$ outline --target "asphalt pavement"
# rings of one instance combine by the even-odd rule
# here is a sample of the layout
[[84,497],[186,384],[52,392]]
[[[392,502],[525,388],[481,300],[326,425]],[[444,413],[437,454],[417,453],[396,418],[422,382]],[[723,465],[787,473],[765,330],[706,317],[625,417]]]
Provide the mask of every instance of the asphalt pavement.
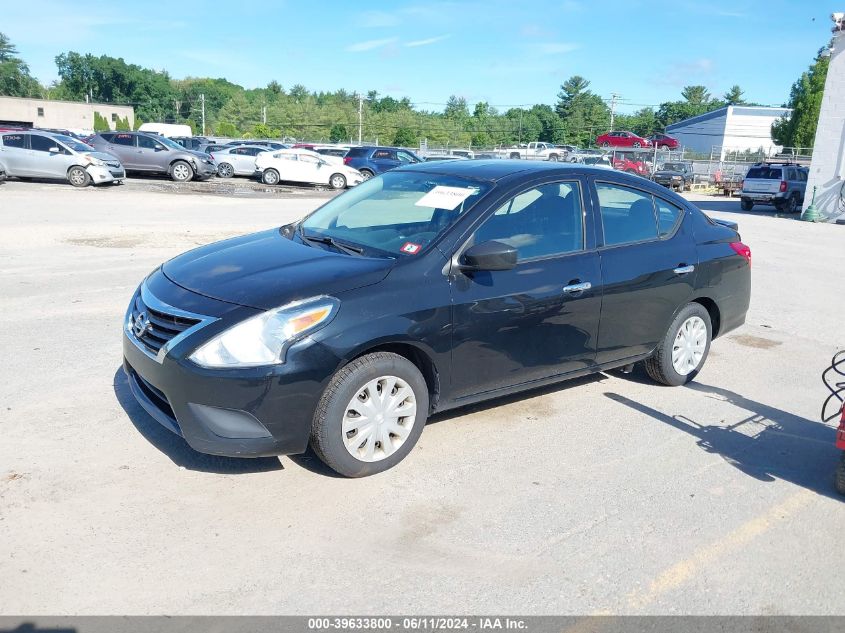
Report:
[[841,597],[843,501],[833,490],[834,429],[817,421],[824,393],[819,375],[845,341],[843,284],[845,227],[809,224],[763,212],[742,213],[737,200],[689,195],[716,217],[733,219],[753,252],[753,296],[746,326],[714,342],[707,365],[693,384],[679,389],[654,385],[641,373],[600,375],[434,417],[407,460],[384,474],[359,480],[337,479],[311,456],[241,460],[201,456],[146,415],[130,396],[121,367],[121,324],[126,304],[139,281],[160,262],[198,244],[287,223],[319,205],[329,194],[299,190],[287,196],[180,195],[133,186],[78,190],[61,184],[9,182],[0,186],[0,579],[0,614],[844,614]]

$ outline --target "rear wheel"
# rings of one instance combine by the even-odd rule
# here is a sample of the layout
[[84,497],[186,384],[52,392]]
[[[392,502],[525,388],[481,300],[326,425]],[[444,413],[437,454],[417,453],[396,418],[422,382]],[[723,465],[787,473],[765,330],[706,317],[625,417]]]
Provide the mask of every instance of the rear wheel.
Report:
[[222,178],[231,178],[234,174],[234,169],[232,165],[224,162],[219,164],[217,171],[217,175]]
[[73,166],[68,171],[67,175],[68,181],[72,186],[81,188],[88,186],[91,182],[90,174],[83,168],[79,166]]
[[176,161],[171,168],[171,179],[177,182],[189,182],[194,176],[194,170],[186,161]]
[[787,200],[782,209],[785,213],[789,213],[791,214],[796,212],[798,208],[798,200],[796,194],[792,194]]
[[349,477],[369,476],[388,469],[400,462],[412,449],[421,434],[427,418],[429,402],[427,385],[422,375],[415,365],[401,355],[385,352],[375,352],[356,359],[338,371],[330,381],[321,398],[313,418],[310,443],[315,452],[325,464],[340,474]]
[[661,144],[659,147],[660,150],[663,150],[667,151],[671,149],[669,145],[665,144]]
[[606,142],[602,142],[601,147],[605,147],[604,148],[610,147],[610,146],[609,142],[605,141]]
[[744,211],[748,211],[752,210],[753,206],[753,202],[750,199],[744,198],[742,199],[741,200],[741,209]]
[[329,185],[334,189],[345,189],[347,185],[346,178],[341,174],[336,173],[331,176],[329,180]]
[[633,145],[634,148],[639,148],[641,147],[641,143],[639,142],[634,142]]
[[701,304],[691,302],[683,308],[674,320],[662,341],[651,358],[645,361],[645,367],[650,377],[656,381],[669,386],[680,386],[694,379],[704,364],[708,355],[712,336],[712,326],[709,314]]
[[362,169],[360,170],[359,170],[365,180],[367,180],[373,177],[374,177],[374,173],[371,171],[367,169]]
[[510,156],[511,159],[521,159],[521,155],[518,153],[511,153]]
[[553,162],[557,162],[559,161],[559,157],[557,154],[553,154],[549,156],[549,161]]
[[263,172],[262,177],[262,183],[269,185],[275,185],[279,183],[280,177],[279,172],[274,169],[268,169]]

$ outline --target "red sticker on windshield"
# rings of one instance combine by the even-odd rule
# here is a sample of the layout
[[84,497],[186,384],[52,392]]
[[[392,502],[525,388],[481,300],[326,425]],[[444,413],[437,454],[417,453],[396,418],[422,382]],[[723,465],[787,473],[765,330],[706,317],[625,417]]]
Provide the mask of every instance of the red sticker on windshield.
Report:
[[401,247],[401,251],[405,253],[411,254],[415,254],[421,250],[421,245],[409,242],[407,242]]

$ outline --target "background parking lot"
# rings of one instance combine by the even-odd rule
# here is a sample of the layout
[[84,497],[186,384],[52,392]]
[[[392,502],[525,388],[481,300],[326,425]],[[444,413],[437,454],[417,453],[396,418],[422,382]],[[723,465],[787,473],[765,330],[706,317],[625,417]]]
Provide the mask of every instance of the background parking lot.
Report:
[[77,190],[65,185],[13,182],[0,185],[0,513],[0,613],[62,614],[491,613],[573,614],[600,613],[721,614],[842,613],[839,550],[845,509],[833,489],[834,429],[817,422],[824,392],[819,376],[843,341],[845,227],[804,223],[765,212],[741,213],[738,200],[690,196],[715,216],[735,220],[753,253],[753,295],[747,325],[714,343],[707,365],[695,382],[684,388],[659,387],[638,374],[612,372],[433,417],[410,457],[388,473],[359,481],[336,478],[312,456],[240,460],[199,455],[147,416],[130,395],[120,367],[122,313],[137,283],[160,262],[196,245],[289,222],[314,208],[332,194],[311,189],[219,195],[173,195],[173,184]]

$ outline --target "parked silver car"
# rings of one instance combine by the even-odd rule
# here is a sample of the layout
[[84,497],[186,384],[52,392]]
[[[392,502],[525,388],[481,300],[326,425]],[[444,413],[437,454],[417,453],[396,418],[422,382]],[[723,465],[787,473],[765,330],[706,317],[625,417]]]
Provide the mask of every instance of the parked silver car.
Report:
[[184,183],[193,179],[204,180],[216,175],[216,166],[210,155],[186,149],[177,143],[163,136],[140,132],[119,132],[100,133],[90,138],[88,142],[97,149],[117,156],[128,171],[166,174],[176,181]]
[[257,176],[256,161],[256,156],[264,152],[274,151],[265,146],[261,146],[239,145],[230,147],[226,149],[215,151],[212,155],[217,164],[217,175],[224,178],[229,178],[236,175],[241,176]]
[[66,180],[73,186],[82,187],[92,184],[102,184],[122,181],[125,176],[124,168],[121,163],[115,156],[97,151],[92,147],[72,137],[48,132],[34,130],[5,132],[0,137],[0,171],[4,171],[8,177],[57,179]]

